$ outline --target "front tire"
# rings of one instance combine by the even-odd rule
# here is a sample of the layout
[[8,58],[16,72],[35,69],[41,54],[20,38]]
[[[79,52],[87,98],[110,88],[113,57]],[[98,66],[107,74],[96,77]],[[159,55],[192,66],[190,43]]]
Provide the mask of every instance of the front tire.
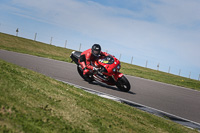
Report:
[[116,85],[118,88],[119,89],[124,92],[128,92],[129,91],[131,87],[129,82],[125,76],[122,76],[122,77],[118,79]]

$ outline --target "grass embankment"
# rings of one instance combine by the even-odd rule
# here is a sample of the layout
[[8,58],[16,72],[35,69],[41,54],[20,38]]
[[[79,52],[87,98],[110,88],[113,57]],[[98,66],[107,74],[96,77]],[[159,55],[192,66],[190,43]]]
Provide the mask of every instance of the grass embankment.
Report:
[[0,60],[0,132],[44,132],[48,133],[53,132],[112,132],[110,133],[119,132],[162,132],[187,133],[198,132],[198,131],[190,129],[163,118],[158,117],[117,102],[99,97],[88,93],[84,91],[50,78],[43,75]]
[[[35,41],[22,38],[14,36],[1,33],[0,34],[0,49],[3,49],[13,51],[30,54],[48,58],[50,58],[58,60],[70,62],[71,60],[69,57],[72,51],[72,50],[64,48],[62,48],[50,45]],[[130,75],[140,77],[157,81],[166,83],[180,86],[190,88],[197,90],[200,90],[200,81],[195,80],[170,74],[163,72],[150,69],[138,66],[125,63],[122,62],[122,67],[121,71],[122,73]]]
[[6,50],[18,52],[27,54],[34,55],[47,58],[69,62],[71,61],[70,57],[69,57],[72,51],[72,50],[59,47],[57,47],[53,45],[46,44],[44,43],[31,40],[23,38],[10,35],[2,33],[0,33],[0,49],[4,49]]

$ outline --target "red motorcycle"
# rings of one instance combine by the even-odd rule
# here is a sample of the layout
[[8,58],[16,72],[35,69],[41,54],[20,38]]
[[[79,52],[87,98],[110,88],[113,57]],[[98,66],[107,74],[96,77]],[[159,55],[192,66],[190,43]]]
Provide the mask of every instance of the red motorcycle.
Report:
[[[131,87],[129,82],[125,76],[121,73],[119,71],[121,67],[120,62],[118,59],[111,55],[107,55],[109,56],[104,56],[96,61],[95,62],[91,62],[91,66],[92,65],[96,67],[100,69],[99,70],[94,72],[91,69],[91,73],[93,73],[87,76],[89,77],[86,77],[90,79],[90,81],[99,81],[107,84],[108,85],[116,85],[120,91],[128,92],[129,91]],[[73,51],[70,57],[77,65],[77,70],[80,75],[83,79],[87,81],[83,75],[83,71],[78,61],[79,57],[80,59],[81,52],[75,51]]]

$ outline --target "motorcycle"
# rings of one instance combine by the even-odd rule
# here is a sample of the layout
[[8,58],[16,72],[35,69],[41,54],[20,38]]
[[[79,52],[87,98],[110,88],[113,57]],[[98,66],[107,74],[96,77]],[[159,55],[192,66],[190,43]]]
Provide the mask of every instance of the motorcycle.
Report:
[[73,51],[70,57],[72,59],[72,63],[74,61],[77,65],[77,70],[79,74],[84,80],[88,81],[88,79],[91,81],[97,81],[105,83],[105,84],[113,86],[116,85],[119,90],[122,91],[127,92],[129,91],[131,87],[129,82],[125,76],[121,73],[119,71],[121,67],[120,62],[118,59],[113,56],[109,54],[108,56],[104,56],[96,61],[95,62],[91,62],[91,65],[97,68],[99,68],[99,70],[94,72],[94,71],[91,70],[91,74],[86,77],[87,76],[83,76],[83,71],[80,64],[78,60],[79,60],[81,53],[82,52],[77,51]]

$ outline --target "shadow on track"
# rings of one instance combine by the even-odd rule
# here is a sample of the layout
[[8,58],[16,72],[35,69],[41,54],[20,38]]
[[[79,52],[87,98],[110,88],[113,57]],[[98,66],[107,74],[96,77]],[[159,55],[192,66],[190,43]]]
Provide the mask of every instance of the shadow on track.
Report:
[[128,93],[133,95],[137,94],[131,91],[127,92],[125,92],[121,91],[117,88],[113,86],[110,86],[106,84],[96,81],[94,81],[91,83],[88,84],[98,85],[102,87],[104,87],[108,89],[110,89],[121,92],[126,93]]

